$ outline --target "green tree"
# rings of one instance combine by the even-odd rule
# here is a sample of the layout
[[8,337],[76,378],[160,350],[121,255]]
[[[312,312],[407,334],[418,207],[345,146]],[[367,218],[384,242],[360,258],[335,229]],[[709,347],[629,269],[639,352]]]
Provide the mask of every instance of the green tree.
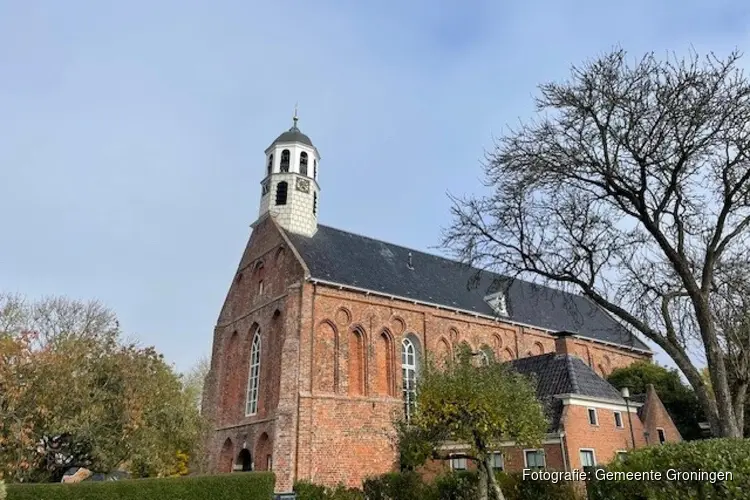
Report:
[[697,439],[701,437],[701,433],[698,423],[704,420],[703,411],[693,390],[683,383],[677,370],[671,370],[647,361],[642,361],[631,364],[627,367],[615,369],[606,379],[617,388],[629,387],[632,394],[645,393],[648,385],[653,384],[659,396],[683,438],[687,440]]
[[[124,467],[136,476],[166,476],[186,473],[186,463],[192,455],[200,453],[199,443],[205,425],[195,404],[195,393],[184,386],[181,378],[154,348],[122,343],[115,315],[104,308],[72,305],[59,298],[42,300],[42,305],[53,303],[56,310],[71,314],[44,314],[47,335],[27,332],[29,326],[38,325],[39,304],[15,300],[0,301],[0,324],[9,330],[0,335],[0,473],[12,480],[40,481],[57,480],[70,465],[86,466],[101,473]],[[74,463],[58,463],[52,453],[38,452],[36,444],[45,437],[63,435],[75,458]],[[62,326],[54,323],[55,318],[64,318]]]
[[[540,85],[536,117],[507,132],[487,156],[485,172],[488,194],[453,201],[454,224],[446,231],[445,242],[465,262],[517,277],[546,282],[585,296],[633,331],[653,341],[670,356],[695,391],[715,436],[742,437],[744,403],[750,378],[750,331],[735,314],[747,295],[745,281],[750,271],[750,158],[750,129],[746,126],[750,110],[750,82],[742,69],[739,54],[657,58],[653,53],[633,60],[622,50],[616,50],[572,69],[569,79]],[[713,392],[709,391],[700,373],[704,359],[709,371]],[[721,319],[727,310],[734,327],[727,328]]]
[[492,361],[477,367],[468,356],[461,355],[457,361],[446,367],[437,368],[431,361],[427,363],[418,383],[417,392],[416,412],[408,424],[402,423],[399,428],[404,445],[401,449],[403,461],[409,466],[414,466],[430,457],[447,461],[450,457],[441,449],[444,442],[451,441],[467,444],[468,449],[459,456],[476,463],[480,478],[480,499],[486,500],[490,494],[498,500],[503,500],[504,496],[495,478],[490,460],[494,445],[502,441],[513,441],[522,446],[538,446],[548,426],[543,407],[535,395],[535,389],[531,381],[514,371],[508,365]]

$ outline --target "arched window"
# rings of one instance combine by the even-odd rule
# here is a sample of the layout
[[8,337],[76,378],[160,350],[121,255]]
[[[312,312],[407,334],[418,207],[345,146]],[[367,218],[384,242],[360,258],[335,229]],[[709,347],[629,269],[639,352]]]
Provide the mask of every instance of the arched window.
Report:
[[303,175],[307,176],[308,172],[308,155],[305,151],[300,154],[300,174]]
[[276,205],[286,205],[287,201],[287,196],[288,186],[287,182],[283,181],[277,184],[276,193]]
[[317,193],[314,192],[313,195],[313,215],[316,215],[317,211]]
[[494,361],[494,353],[488,345],[484,344],[480,347],[479,366],[489,366],[492,361]]
[[314,159],[313,164],[313,179],[317,179],[317,160]]
[[414,412],[416,404],[417,358],[417,350],[413,341],[409,338],[405,338],[402,342],[402,360],[403,394],[405,418],[409,420]]
[[252,343],[250,359],[250,367],[247,393],[246,412],[246,416],[256,415],[258,407],[259,387],[260,364],[261,354],[261,346],[260,329],[256,327]]
[[270,156],[269,154],[267,169],[267,175],[270,175],[272,172],[274,155],[272,153]]
[[287,172],[289,171],[290,161],[290,152],[288,149],[284,149],[281,154],[280,169],[281,172]]

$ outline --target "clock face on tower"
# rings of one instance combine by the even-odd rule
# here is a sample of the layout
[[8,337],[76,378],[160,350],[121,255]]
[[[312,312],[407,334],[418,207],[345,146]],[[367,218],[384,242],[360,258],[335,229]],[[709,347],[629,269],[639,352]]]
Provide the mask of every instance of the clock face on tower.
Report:
[[310,186],[309,180],[301,178],[297,178],[296,181],[296,189],[299,191],[307,193],[309,192]]

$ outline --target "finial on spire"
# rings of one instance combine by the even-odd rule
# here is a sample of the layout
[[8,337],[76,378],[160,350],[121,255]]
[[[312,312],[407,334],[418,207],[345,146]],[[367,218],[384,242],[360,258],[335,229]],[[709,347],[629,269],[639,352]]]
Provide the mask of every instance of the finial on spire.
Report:
[[298,115],[298,103],[295,103],[295,106],[293,120],[293,128],[296,129],[297,129]]

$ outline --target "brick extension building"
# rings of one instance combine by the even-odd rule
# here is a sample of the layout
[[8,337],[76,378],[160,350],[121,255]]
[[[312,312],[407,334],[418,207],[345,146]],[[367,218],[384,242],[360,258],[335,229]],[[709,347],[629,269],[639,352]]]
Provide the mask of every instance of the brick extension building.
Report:
[[468,268],[453,261],[318,224],[319,184],[319,154],[309,138],[299,131],[295,115],[294,126],[279,136],[267,149],[260,210],[214,330],[211,368],[207,379],[203,406],[213,423],[210,457],[212,471],[275,470],[278,491],[289,491],[296,479],[328,484],[359,485],[364,477],[393,470],[396,458],[392,424],[394,415],[408,410],[414,397],[413,385],[426,351],[437,357],[453,356],[456,346],[464,342],[476,353],[492,351],[496,358],[513,362],[517,369],[540,376],[539,395],[549,409],[552,421],[542,454],[501,444],[496,464],[515,470],[542,461],[546,467],[571,470],[590,458],[603,464],[631,446],[628,421],[632,421],[636,447],[649,440],[680,438],[655,393],[649,395],[651,403],[631,405],[631,420],[620,395],[599,376],[652,355],[648,347],[584,297]]

